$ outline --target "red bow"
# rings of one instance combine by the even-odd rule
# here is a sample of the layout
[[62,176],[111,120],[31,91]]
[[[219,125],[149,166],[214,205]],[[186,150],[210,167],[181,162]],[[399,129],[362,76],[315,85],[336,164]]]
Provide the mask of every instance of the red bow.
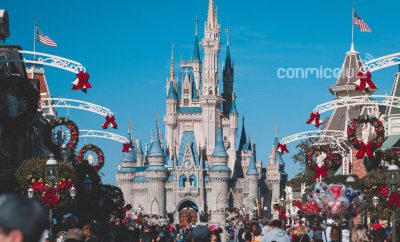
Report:
[[313,112],[310,114],[310,118],[307,120],[306,124],[311,124],[311,123],[315,125],[317,127],[321,126],[320,125],[320,116],[319,112]]
[[132,150],[132,147],[130,143],[124,143],[123,146],[122,152],[127,153]]
[[85,89],[92,88],[91,84],[88,82],[89,78],[89,73],[81,71],[77,74],[76,73],[77,78],[74,82],[70,82],[73,84],[72,90],[81,90],[85,93],[87,93],[87,90]]
[[282,144],[278,143],[277,147],[277,151],[281,153],[281,154],[288,153],[290,152],[288,150],[286,144]]
[[385,186],[381,187],[381,188],[379,192],[382,196],[387,197],[390,191],[388,186]]
[[377,89],[376,85],[371,81],[371,74],[368,70],[366,73],[364,73],[360,71],[357,73],[357,77],[358,79],[355,84],[357,85],[357,90],[362,91],[363,91],[368,88],[371,89]]
[[366,145],[364,142],[360,142],[360,148],[356,155],[357,160],[358,159],[362,159],[363,158],[365,154],[369,157],[372,157],[373,155],[373,151],[372,142],[368,142]]
[[103,125],[103,129],[107,129],[110,124],[111,124],[111,127],[115,129],[117,129],[118,126],[116,122],[115,121],[115,117],[112,115],[107,115],[106,118],[106,120],[104,124]]
[[400,193],[394,192],[392,192],[390,196],[389,200],[387,204],[389,206],[393,206],[393,208],[400,208]]
[[315,180],[321,178],[327,177],[326,168],[325,166],[320,166],[322,167],[316,166],[314,169],[315,175],[314,173],[314,178]]

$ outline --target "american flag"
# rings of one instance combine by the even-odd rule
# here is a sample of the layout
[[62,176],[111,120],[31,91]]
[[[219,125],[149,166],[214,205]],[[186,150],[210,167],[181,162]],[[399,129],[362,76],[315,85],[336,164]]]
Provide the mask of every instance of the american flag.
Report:
[[56,42],[52,40],[49,36],[45,35],[38,27],[37,30],[37,41],[45,45],[53,47],[57,47],[57,46]]
[[353,22],[354,24],[359,26],[360,27],[360,31],[363,32],[372,32],[371,28],[369,28],[369,27],[364,20],[357,15],[355,11],[353,17]]

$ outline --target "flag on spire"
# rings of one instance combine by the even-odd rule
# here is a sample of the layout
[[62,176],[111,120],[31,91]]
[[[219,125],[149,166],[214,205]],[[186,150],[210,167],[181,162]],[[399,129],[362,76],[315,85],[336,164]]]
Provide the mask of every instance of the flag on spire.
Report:
[[50,37],[46,35],[37,27],[37,31],[36,32],[37,36],[36,40],[41,43],[45,45],[53,47],[57,47],[57,45],[55,41],[50,38]]
[[356,14],[356,12],[354,12],[353,17],[353,22],[354,24],[359,26],[360,27],[360,31],[363,32],[372,32],[371,28],[367,25],[365,21]]

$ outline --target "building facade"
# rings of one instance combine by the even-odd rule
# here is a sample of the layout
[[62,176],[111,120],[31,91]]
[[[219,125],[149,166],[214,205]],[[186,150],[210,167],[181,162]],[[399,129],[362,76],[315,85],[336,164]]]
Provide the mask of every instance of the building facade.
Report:
[[[256,145],[247,136],[243,117],[243,121],[240,139],[237,139],[239,114],[236,105],[234,87],[234,67],[231,57],[228,40],[222,75],[222,88],[220,88],[219,58],[220,54],[221,32],[214,0],[209,0],[207,19],[204,28],[204,36],[199,46],[197,26],[195,31],[193,53],[189,61],[182,61],[176,74],[173,49],[171,55],[170,75],[167,81],[166,112],[163,120],[165,125],[165,143],[157,125],[151,141],[143,151],[141,141],[130,136],[132,150],[123,155],[117,175],[117,183],[123,192],[127,203],[131,204],[134,208],[140,208],[151,220],[163,222],[167,220],[168,215],[181,223],[195,222],[198,218],[192,214],[208,213],[210,217],[209,223],[223,224],[225,220],[225,209],[230,208],[242,209],[252,216],[261,211],[261,208],[268,205],[271,212],[273,199],[279,199],[284,191],[284,185],[287,179],[282,158],[276,152],[277,138],[269,161],[264,165],[256,160]],[[204,58],[201,58],[201,45]]]

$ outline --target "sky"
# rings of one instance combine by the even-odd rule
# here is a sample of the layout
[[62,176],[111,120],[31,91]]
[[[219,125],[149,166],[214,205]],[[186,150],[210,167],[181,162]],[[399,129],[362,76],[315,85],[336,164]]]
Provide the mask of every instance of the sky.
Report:
[[[165,113],[166,79],[169,75],[170,45],[175,42],[176,67],[180,58],[190,59],[193,46],[195,18],[199,17],[199,39],[203,37],[204,22],[207,14],[208,0],[175,0],[171,1],[157,0],[144,1],[130,0],[99,1],[89,0],[72,0],[65,2],[46,0],[35,1],[25,0],[0,0],[0,7],[9,10],[11,35],[5,44],[17,44],[26,50],[33,50],[33,22],[37,22],[42,31],[58,42],[57,49],[37,44],[37,51],[65,57],[82,63],[90,74],[90,81],[93,87],[85,94],[79,91],[72,91],[70,82],[76,77],[71,73],[46,66],[46,75],[52,96],[82,100],[108,107],[115,113],[120,129],[111,131],[126,136],[128,122],[133,121],[134,135],[145,143],[150,139],[150,132],[154,127],[156,112],[161,116]],[[323,1],[315,0],[301,1],[295,0],[277,1],[255,0],[216,0],[221,29],[229,28],[231,55],[235,64],[235,87],[237,105],[240,115],[245,115],[247,133],[257,145],[257,160],[267,160],[273,143],[274,125],[278,124],[280,138],[296,133],[316,129],[304,124],[315,105],[335,99],[327,89],[336,82],[336,78],[318,78],[312,75],[307,78],[280,78],[277,72],[281,68],[340,68],[351,43],[351,9],[353,0]],[[400,33],[398,29],[398,11],[400,2],[396,0],[377,1],[367,0],[356,2],[356,12],[372,29],[372,33],[362,33],[356,28],[355,35],[355,47],[362,59],[366,60],[398,52],[400,40]],[[121,156],[122,145],[113,141],[88,139],[81,139],[80,146],[86,143],[96,143],[106,154],[103,183],[115,184],[115,175]],[[104,118],[92,113],[76,110],[58,109],[60,115],[68,115],[82,129],[100,129]],[[373,72],[373,80],[378,86],[377,94],[390,93],[397,66]],[[296,152],[294,144],[289,144],[290,153],[283,155],[290,178],[301,169],[289,159]],[[222,30],[220,66],[225,58],[226,36]]]

